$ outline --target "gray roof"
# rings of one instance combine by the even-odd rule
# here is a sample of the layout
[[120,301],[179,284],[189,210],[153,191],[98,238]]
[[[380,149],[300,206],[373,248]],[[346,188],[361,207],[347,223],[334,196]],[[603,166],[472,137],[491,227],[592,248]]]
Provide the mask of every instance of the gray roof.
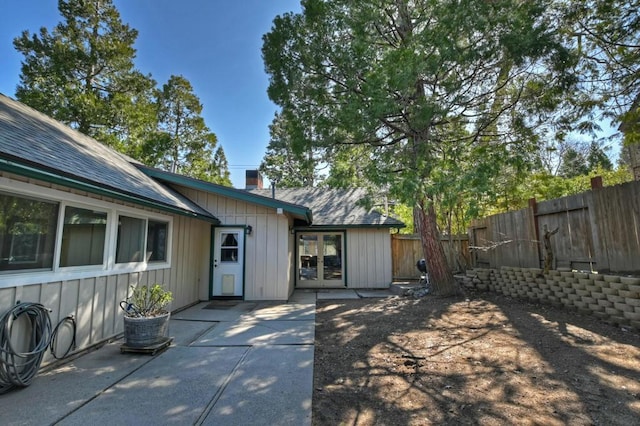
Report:
[[[396,219],[384,215],[374,209],[368,210],[360,204],[367,194],[365,189],[340,189],[318,188],[285,188],[276,190],[275,199],[307,207],[313,212],[313,226],[322,226],[326,227],[339,226],[405,227],[404,223]],[[271,189],[257,189],[248,191],[267,197],[273,196]]]
[[44,172],[53,177],[61,177],[70,181],[86,185],[89,192],[93,186],[98,193],[102,189],[109,193],[125,196],[130,200],[146,202],[190,215],[200,216],[204,219],[216,221],[213,216],[185,197],[156,181],[131,164],[131,159],[93,139],[19,102],[0,94],[0,158],[6,160],[0,165],[5,169],[12,165],[17,165],[25,170],[34,170]]

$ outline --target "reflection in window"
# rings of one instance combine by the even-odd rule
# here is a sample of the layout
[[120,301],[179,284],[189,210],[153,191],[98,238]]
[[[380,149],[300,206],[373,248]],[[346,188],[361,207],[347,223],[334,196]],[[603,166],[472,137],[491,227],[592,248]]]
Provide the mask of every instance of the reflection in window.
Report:
[[323,260],[324,266],[323,275],[325,280],[342,280],[342,236],[337,234],[323,235]]
[[107,219],[107,213],[103,212],[74,207],[66,207],[65,211],[60,260],[60,267],[90,265],[99,265],[104,263],[104,255]]
[[148,258],[148,262],[163,262],[167,260],[167,249],[168,223],[154,220],[148,220],[147,243],[147,247],[146,249]]
[[221,262],[238,262],[238,233],[221,233],[221,249],[220,256]]
[[143,262],[145,227],[145,220],[126,216],[119,216],[116,252],[116,263]]
[[0,271],[47,269],[52,269],[58,210],[58,203],[48,202],[4,194],[0,193]]
[[318,254],[318,235],[300,234],[298,243],[299,259],[299,280],[317,280],[318,276],[317,272]]

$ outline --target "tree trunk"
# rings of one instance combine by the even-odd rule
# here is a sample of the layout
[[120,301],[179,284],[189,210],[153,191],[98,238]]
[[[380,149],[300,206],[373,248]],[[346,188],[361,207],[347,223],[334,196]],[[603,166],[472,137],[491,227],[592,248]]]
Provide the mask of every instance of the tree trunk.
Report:
[[449,296],[458,294],[458,288],[452,273],[447,263],[445,253],[440,240],[440,234],[437,226],[435,209],[432,202],[423,198],[418,204],[414,212],[414,219],[416,230],[420,236],[423,250],[427,266],[432,293],[439,296]]

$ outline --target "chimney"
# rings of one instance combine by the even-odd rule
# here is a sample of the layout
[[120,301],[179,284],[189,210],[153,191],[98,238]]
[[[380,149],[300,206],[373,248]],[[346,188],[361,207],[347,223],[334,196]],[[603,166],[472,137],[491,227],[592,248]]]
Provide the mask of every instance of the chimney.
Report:
[[261,173],[257,170],[246,170],[246,185],[245,190],[259,189],[263,189],[263,179]]

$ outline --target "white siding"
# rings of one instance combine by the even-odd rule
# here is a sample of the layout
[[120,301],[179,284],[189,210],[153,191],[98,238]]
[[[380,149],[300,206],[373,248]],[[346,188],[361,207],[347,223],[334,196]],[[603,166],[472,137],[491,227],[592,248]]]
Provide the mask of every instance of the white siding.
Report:
[[[244,300],[287,300],[293,289],[292,285],[293,281],[291,269],[292,253],[292,242],[289,230],[292,220],[286,215],[277,213],[275,209],[259,206],[254,204],[184,187],[176,186],[177,190],[196,202],[203,208],[219,219],[224,226],[238,226],[251,225],[253,234],[246,236],[245,245],[245,273]],[[210,293],[210,278],[207,270],[207,278],[200,283],[200,297],[206,299]],[[206,247],[207,263],[210,250],[210,246]]]
[[385,229],[348,229],[346,233],[347,265],[347,288],[386,288],[392,283],[391,239],[389,231]]

